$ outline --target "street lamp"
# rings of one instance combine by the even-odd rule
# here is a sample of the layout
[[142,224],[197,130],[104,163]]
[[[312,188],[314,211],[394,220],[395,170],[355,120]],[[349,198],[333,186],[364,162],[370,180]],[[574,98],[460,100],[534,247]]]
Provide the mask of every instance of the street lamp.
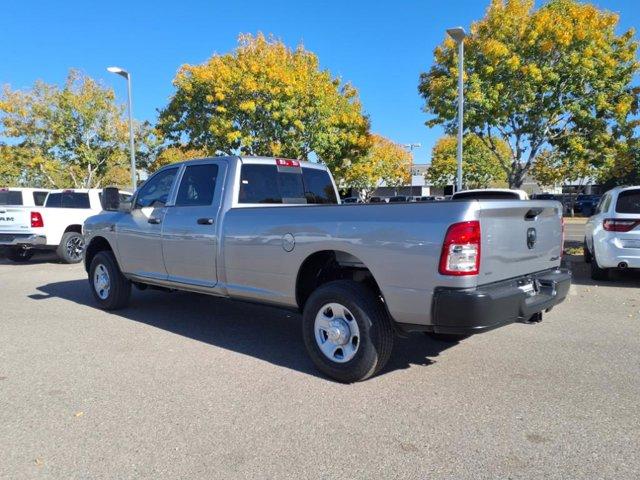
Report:
[[458,46],[458,128],[457,151],[457,186],[456,191],[462,190],[462,163],[463,141],[463,115],[464,101],[463,78],[464,48],[464,38],[467,36],[465,30],[461,27],[447,29],[448,35],[457,42]]
[[413,151],[415,148],[419,148],[422,146],[421,143],[409,143],[407,144],[403,144],[402,146],[410,151],[411,155],[410,176],[411,174],[411,192],[413,195],[413,176],[414,178],[413,169]]
[[124,77],[127,81],[128,106],[130,146],[131,175],[132,187],[133,191],[135,191],[137,186],[136,177],[136,165],[134,145],[133,119],[132,110],[131,80],[130,73],[119,67],[112,66],[107,68],[107,71]]

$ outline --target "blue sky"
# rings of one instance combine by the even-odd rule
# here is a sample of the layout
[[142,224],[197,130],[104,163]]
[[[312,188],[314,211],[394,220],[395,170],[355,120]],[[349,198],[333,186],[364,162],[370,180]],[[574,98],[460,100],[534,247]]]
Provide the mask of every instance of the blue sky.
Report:
[[[214,52],[225,53],[235,48],[238,33],[271,32],[291,46],[301,43],[318,55],[322,66],[358,88],[364,107],[372,122],[372,130],[400,143],[419,142],[424,146],[414,151],[416,164],[429,161],[431,147],[442,133],[441,128],[429,129],[423,124],[428,117],[421,110],[422,102],[417,92],[418,74],[428,69],[433,59],[433,48],[443,40],[445,28],[460,25],[467,27],[482,16],[490,0],[423,1],[308,1],[304,0],[220,1],[112,0],[105,2],[67,0],[63,1],[4,0],[0,22],[0,84],[9,84],[14,88],[28,88],[37,79],[62,84],[69,68],[77,68],[113,87],[122,103],[126,100],[125,82],[122,78],[105,72],[108,65],[117,65],[132,71],[134,114],[137,119],[155,120],[158,109],[166,104],[173,90],[171,82],[179,65],[186,63],[201,63]],[[590,3],[620,13],[620,29],[640,27],[640,9],[636,0],[596,0]]]

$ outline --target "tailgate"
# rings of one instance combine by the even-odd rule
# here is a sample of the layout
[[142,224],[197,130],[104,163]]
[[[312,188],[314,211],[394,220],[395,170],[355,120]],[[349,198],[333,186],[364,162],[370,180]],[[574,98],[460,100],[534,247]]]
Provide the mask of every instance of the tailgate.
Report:
[[23,207],[16,207],[0,206],[0,232],[8,232],[23,233],[31,229],[31,209]]
[[562,245],[562,208],[559,202],[553,201],[481,201],[479,214],[482,238],[481,251],[480,274],[477,281],[479,285],[516,277],[549,269],[560,265]]

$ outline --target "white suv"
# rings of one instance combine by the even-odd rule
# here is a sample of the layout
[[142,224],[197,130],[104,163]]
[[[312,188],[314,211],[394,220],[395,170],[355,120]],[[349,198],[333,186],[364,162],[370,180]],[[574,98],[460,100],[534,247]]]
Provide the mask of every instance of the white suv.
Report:
[[629,268],[640,269],[640,185],[631,187],[617,187],[607,192],[602,198],[596,208],[594,215],[589,218],[585,228],[584,251],[584,257],[586,262],[591,264],[591,275],[594,280],[607,280],[610,269],[615,268],[624,269]]
[[[49,192],[43,205],[33,207],[23,206],[0,208],[0,232],[0,248],[4,249],[7,258],[16,262],[27,262],[36,250],[54,250],[64,263],[79,263],[84,257],[84,239],[82,233],[82,225],[88,217],[98,214],[103,210],[101,189],[66,189],[64,190],[53,190]],[[121,201],[127,201],[132,196],[127,192],[121,192]]]

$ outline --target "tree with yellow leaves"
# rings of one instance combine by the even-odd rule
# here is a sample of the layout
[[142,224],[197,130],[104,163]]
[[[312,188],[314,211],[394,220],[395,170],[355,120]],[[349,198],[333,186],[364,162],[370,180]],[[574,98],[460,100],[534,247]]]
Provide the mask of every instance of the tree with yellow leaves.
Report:
[[[633,115],[637,112],[639,89],[630,85],[640,66],[636,58],[637,43],[633,38],[633,30],[616,35],[617,15],[574,0],[551,0],[535,10],[533,0],[492,0],[484,18],[472,25],[470,35],[464,40],[465,56],[465,104],[464,125],[466,130],[478,136],[492,152],[506,172],[509,185],[518,188],[541,152],[552,151],[555,159],[584,159],[595,168],[604,168],[620,150],[620,143],[633,136]],[[419,89],[426,102],[424,110],[433,115],[427,125],[443,124],[450,134],[457,128],[456,111],[457,85],[457,50],[454,41],[447,38],[435,51],[435,63],[429,72],[422,74]],[[509,146],[509,152],[500,152],[494,138],[502,138]]]
[[365,200],[369,198],[373,191],[383,182],[387,186],[395,187],[406,184],[409,180],[412,158],[410,153],[400,145],[382,136],[374,134],[371,137],[371,148],[366,157],[348,166],[345,170],[341,185],[357,189]]
[[[113,90],[102,86],[91,78],[72,69],[63,86],[52,85],[37,81],[31,90],[21,91],[5,87],[0,97],[0,138],[11,140],[1,147],[3,167],[0,173],[11,184],[48,187],[96,187],[106,184],[125,185],[129,183],[128,125],[123,114],[123,107],[116,104]],[[138,151],[136,156],[142,161],[150,152],[146,145],[151,130],[148,124],[136,124],[136,130]]]
[[186,139],[184,148],[202,150],[209,154],[239,154],[283,157],[306,160],[315,157],[329,166],[338,178],[344,174],[346,166],[356,162],[365,155],[369,147],[369,121],[363,114],[356,90],[349,83],[345,84],[325,70],[320,70],[317,56],[300,46],[293,50],[277,39],[258,35],[240,35],[238,48],[233,52],[221,55],[217,54],[201,65],[183,65],[174,80],[176,90],[167,107],[161,111],[158,128],[170,143],[181,144]]
[[[506,182],[506,174],[496,156],[477,135],[469,134],[464,137],[463,146],[463,185],[469,188],[484,188],[496,184],[502,184]],[[454,184],[457,171],[457,137],[448,135],[440,138],[433,147],[431,162],[426,178],[433,184],[440,187]],[[509,156],[509,146],[501,138],[495,138],[491,140],[496,144],[496,148],[500,155]]]

